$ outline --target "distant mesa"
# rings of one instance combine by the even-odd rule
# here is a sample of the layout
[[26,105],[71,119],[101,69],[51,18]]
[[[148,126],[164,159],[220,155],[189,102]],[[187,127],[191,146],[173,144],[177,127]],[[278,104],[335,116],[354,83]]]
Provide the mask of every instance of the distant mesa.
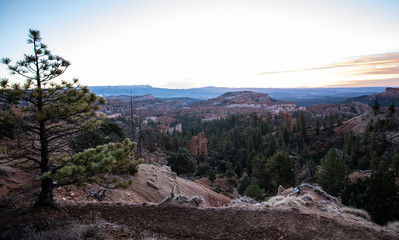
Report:
[[270,98],[267,93],[258,93],[250,91],[239,91],[235,92],[227,92],[220,96],[219,97],[203,101],[197,102],[191,105],[195,106],[200,105],[200,106],[229,107],[260,107],[268,105],[272,105],[280,101]]
[[215,87],[210,87],[183,89],[156,88],[149,85],[127,85],[123,86],[89,86],[90,90],[98,95],[106,97],[113,96],[142,96],[147,94],[151,94],[156,98],[165,98],[182,101],[188,104],[195,102],[195,101],[216,98],[228,92],[232,93],[244,93],[248,91],[267,94],[273,99],[278,99],[294,103],[298,106],[307,106],[325,103],[340,103],[348,98],[352,98],[355,96],[366,96],[384,91],[385,87],[373,87],[351,88],[237,88]]

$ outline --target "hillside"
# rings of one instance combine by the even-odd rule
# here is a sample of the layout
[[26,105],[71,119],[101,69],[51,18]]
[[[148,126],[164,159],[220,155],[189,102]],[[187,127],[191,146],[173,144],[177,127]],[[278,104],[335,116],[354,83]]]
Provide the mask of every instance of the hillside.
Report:
[[377,99],[381,107],[389,107],[392,103],[393,102],[397,106],[399,106],[399,88],[386,88],[385,91],[381,92],[377,94],[368,95],[364,95],[357,97],[350,98],[344,101],[346,102],[350,102],[355,101],[367,104],[371,107]]
[[361,114],[365,112],[369,109],[369,106],[366,104],[358,102],[352,102],[348,103],[326,104],[319,104],[306,107],[306,110],[311,113],[315,115],[325,116],[331,114],[338,113],[340,114],[357,115]]
[[[339,126],[334,130],[338,134],[350,131],[352,131],[356,134],[362,134],[366,128],[368,124],[378,122],[379,120],[383,120],[388,119],[397,121],[399,118],[399,116],[397,112],[391,115],[389,109],[385,108],[381,108],[376,115],[373,110],[369,110],[362,114],[346,121],[340,126]],[[394,128],[392,129],[380,129],[379,132],[383,132],[387,135],[387,140],[395,144],[399,144],[399,128]]]
[[[169,167],[150,164],[140,164],[138,173],[133,176],[133,184],[126,189],[115,189],[108,193],[105,201],[125,203],[160,203],[173,192],[176,195],[180,194],[188,197],[199,196],[203,196],[204,203],[200,206],[205,207],[218,207],[229,204],[231,199],[223,195],[217,193],[204,186],[193,181],[177,177],[176,173],[172,172]],[[62,188],[56,190],[55,195],[58,201],[64,201],[68,202],[76,200],[79,201],[86,201],[86,196],[84,192],[75,188],[71,188],[68,193]],[[93,197],[90,201],[96,201]]]

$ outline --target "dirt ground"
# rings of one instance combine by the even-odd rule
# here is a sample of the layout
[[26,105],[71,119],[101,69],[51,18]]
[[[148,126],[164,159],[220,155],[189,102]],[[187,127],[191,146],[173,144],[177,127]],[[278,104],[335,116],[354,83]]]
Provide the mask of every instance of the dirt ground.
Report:
[[120,205],[109,203],[89,203],[87,204],[67,204],[60,207],[61,211],[52,209],[38,210],[22,214],[12,214],[2,211],[2,215],[0,231],[12,228],[15,223],[35,224],[44,223],[48,224],[49,219],[60,221],[86,221],[92,219],[94,214],[100,216],[103,222],[101,230],[113,239],[308,239],[399,239],[399,236],[391,233],[328,218],[290,211],[265,209],[259,210],[252,210],[237,208],[201,208],[173,205],[150,205],[146,204]]

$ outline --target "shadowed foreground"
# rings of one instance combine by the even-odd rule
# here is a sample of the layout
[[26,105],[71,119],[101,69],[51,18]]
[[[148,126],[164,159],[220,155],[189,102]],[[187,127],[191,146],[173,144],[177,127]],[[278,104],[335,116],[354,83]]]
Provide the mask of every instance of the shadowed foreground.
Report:
[[261,210],[247,210],[236,208],[207,208],[203,209],[188,206],[166,205],[151,205],[143,204],[131,205],[90,203],[88,204],[72,204],[61,207],[61,211],[47,208],[32,211],[22,214],[2,212],[0,232],[29,226],[34,229],[40,228],[51,222],[62,222],[86,223],[100,222],[97,228],[111,239],[236,239],[362,239],[394,239],[399,237],[391,233],[345,221],[301,213],[294,211],[265,209]]
[[109,223],[113,223],[122,227],[117,230],[107,229],[116,238],[140,238],[144,235],[162,239],[170,238],[175,239],[391,239],[396,238],[386,232],[382,232],[375,229],[323,217],[304,214],[297,212],[278,210],[241,210],[237,208],[220,208],[204,209],[171,205],[152,205],[148,206],[142,205],[89,204],[85,205],[70,205],[63,208],[71,218],[76,219],[87,218],[95,212],[100,212],[102,219]]

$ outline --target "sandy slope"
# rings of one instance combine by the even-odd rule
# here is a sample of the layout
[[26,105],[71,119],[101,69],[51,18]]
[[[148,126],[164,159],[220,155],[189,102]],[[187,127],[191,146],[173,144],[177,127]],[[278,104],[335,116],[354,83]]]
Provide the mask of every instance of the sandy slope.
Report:
[[[387,108],[381,108],[376,115],[373,110],[368,110],[363,114],[343,122],[343,124],[335,129],[336,134],[338,135],[345,132],[352,131],[356,134],[362,134],[369,123],[378,122],[376,121],[391,118],[398,121],[399,117],[398,111],[391,116]],[[393,129],[393,130],[385,132],[388,140],[394,143],[399,143],[399,129]]]
[[[141,164],[139,167],[138,173],[133,176],[133,184],[126,189],[115,189],[108,193],[106,201],[130,203],[161,203],[166,197],[170,196],[172,191],[173,191],[175,195],[180,194],[184,195],[188,197],[199,196],[203,198],[204,202],[200,207],[206,207],[210,206],[217,207],[227,205],[231,200],[231,199],[221,194],[219,194],[200,184],[193,181],[187,180],[176,176],[176,173],[172,172],[168,166],[161,166],[153,164]],[[72,189],[73,196],[69,196],[62,188],[56,190],[56,197],[60,202],[69,201],[74,199],[79,201],[86,200],[86,198],[82,191],[75,188]]]

